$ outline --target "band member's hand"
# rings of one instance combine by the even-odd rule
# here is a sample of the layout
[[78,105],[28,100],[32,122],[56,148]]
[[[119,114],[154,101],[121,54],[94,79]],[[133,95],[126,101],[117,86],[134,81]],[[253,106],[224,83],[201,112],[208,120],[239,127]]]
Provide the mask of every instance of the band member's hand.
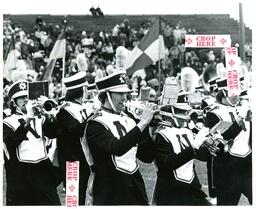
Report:
[[143,131],[146,126],[149,125],[149,124],[152,120],[154,116],[157,112],[159,112],[157,105],[153,103],[147,103],[143,109],[142,115],[139,123],[137,124],[141,131]]
[[199,148],[207,138],[206,136],[209,134],[209,128],[203,127],[198,133],[196,136],[194,142],[193,140],[193,144],[194,148],[199,149]]
[[34,116],[34,109],[37,105],[38,106],[36,101],[32,100],[28,100],[27,104],[26,105],[27,117],[30,118],[34,118],[35,114]]
[[41,95],[41,96],[37,98],[38,105],[41,107],[42,107],[45,101],[49,99],[45,96]]
[[152,103],[147,103],[143,110],[141,118],[141,121],[144,121],[144,123],[149,124],[152,120],[156,112],[159,111],[156,104]]

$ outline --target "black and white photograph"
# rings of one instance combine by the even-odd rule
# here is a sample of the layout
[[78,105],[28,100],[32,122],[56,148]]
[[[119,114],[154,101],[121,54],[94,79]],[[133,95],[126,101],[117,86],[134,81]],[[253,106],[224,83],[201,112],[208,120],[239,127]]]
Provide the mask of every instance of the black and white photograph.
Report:
[[2,183],[0,206],[61,206],[66,207],[95,206],[253,206],[255,201],[253,154],[254,101],[253,94],[255,73],[252,55],[254,50],[252,46],[255,41],[253,34],[256,24],[252,0],[217,0],[213,1],[193,0],[163,0],[153,1],[139,0],[76,0],[72,1],[50,0],[7,0],[1,7],[1,66],[2,98],[1,135],[2,139],[0,144],[2,148],[0,177]]

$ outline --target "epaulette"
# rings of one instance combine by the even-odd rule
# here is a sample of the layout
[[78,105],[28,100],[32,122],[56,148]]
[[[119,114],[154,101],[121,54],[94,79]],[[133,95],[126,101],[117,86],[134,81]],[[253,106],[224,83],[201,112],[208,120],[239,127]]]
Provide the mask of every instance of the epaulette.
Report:
[[94,119],[99,116],[102,116],[102,113],[100,109],[97,109],[93,111],[88,117],[86,121],[88,124],[89,121]]
[[59,109],[63,109],[68,106],[70,106],[70,103],[68,102],[64,102],[66,103],[62,103],[59,108]]

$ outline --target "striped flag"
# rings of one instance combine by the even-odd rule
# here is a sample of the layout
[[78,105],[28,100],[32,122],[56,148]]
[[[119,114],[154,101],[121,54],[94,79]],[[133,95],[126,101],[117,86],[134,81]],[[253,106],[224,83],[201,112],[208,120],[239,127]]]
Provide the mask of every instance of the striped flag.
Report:
[[134,48],[128,58],[127,64],[126,67],[127,74],[128,76],[132,75],[135,71],[139,69],[143,69],[153,63],[165,57],[165,49],[163,37],[160,33],[160,20],[157,20],[142,39],[138,45]]
[[16,70],[16,65],[18,61],[18,57],[20,56],[20,52],[16,49],[15,50],[15,45],[14,34],[12,34],[11,37],[10,46],[7,55],[7,57],[4,64],[4,72],[3,77],[4,77],[9,81],[13,80],[12,79],[12,73],[15,68]]
[[[54,45],[49,58],[48,62],[46,66],[46,68],[43,75],[40,80],[48,80],[51,76],[57,59],[64,58],[66,53],[66,46],[65,31],[65,27],[64,29],[59,36]],[[64,62],[63,65],[64,67]]]

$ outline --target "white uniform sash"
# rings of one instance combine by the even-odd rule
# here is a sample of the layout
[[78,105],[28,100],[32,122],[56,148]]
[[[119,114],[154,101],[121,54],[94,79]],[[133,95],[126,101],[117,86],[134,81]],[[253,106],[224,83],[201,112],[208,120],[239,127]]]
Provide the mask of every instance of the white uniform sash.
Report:
[[82,105],[71,102],[67,102],[63,105],[63,109],[65,109],[67,111],[76,119],[81,123],[85,121],[87,116],[86,115],[83,110],[85,110],[83,106]]
[[[125,115],[122,115],[114,114],[103,110],[101,111],[102,115],[95,118],[94,120],[101,123],[102,124],[118,139],[123,136],[128,132],[133,129],[136,125],[135,121]],[[112,160],[117,170],[130,174],[134,173],[138,168],[137,160],[136,156],[137,150],[137,146],[132,148],[122,156],[116,156],[112,155]]]
[[[29,140],[25,140],[20,143],[16,149],[16,153],[17,157],[20,162],[35,163],[37,163],[43,160],[48,158],[47,155],[45,144],[45,139],[43,139],[42,128],[43,123],[45,119],[44,117],[40,118],[36,117],[30,121],[30,124],[31,128],[35,130],[40,137],[36,138],[29,130],[26,135],[28,139]],[[23,119],[25,117],[22,115],[15,115],[15,114],[4,119],[4,123],[15,131],[20,125],[19,119]]]
[[[159,131],[159,134],[161,134],[167,142],[172,144],[173,149],[176,154],[179,154],[184,149],[187,147],[191,146],[191,144],[193,144],[194,137],[193,139],[193,134],[190,129],[184,128],[173,128],[167,127]],[[194,163],[193,159],[186,163],[175,170],[173,172],[176,179],[176,180],[187,183],[191,183],[193,181],[194,177],[195,176],[193,167]]]
[[[251,153],[251,149],[249,143],[250,126],[250,122],[246,121],[244,121],[246,129],[246,131],[242,130],[236,137],[233,142],[234,142],[228,152],[232,155],[235,156],[243,158],[247,156]],[[225,121],[230,122],[232,123],[234,119],[232,119],[233,115],[235,117],[237,114],[234,107],[219,105],[219,108],[212,111],[219,119]]]

